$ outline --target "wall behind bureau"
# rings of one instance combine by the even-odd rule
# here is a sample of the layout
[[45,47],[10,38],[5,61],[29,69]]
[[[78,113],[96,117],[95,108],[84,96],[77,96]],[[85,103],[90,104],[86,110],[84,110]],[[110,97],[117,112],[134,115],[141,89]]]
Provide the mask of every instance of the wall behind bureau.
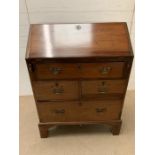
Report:
[[[25,61],[25,57],[26,45],[28,37],[29,24],[34,23],[71,23],[76,23],[81,22],[79,23],[112,22],[116,21],[121,22],[127,22],[133,46],[134,46],[134,0],[19,0],[19,14],[20,20],[19,29],[20,33],[19,38],[20,42],[19,49],[19,54],[20,58],[19,63],[19,80],[20,78],[19,85],[20,85],[19,89],[20,95],[31,95],[32,93]],[[134,90],[134,65],[133,65],[128,88],[130,90]]]

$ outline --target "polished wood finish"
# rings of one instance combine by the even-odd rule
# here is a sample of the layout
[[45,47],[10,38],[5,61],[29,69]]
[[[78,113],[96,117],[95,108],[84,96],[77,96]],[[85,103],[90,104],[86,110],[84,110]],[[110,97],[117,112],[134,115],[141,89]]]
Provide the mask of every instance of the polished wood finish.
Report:
[[119,78],[123,77],[123,70],[125,66],[125,63],[123,62],[109,62],[103,63],[104,62],[100,63],[82,63],[81,65],[81,69],[80,67],[81,71],[80,74],[82,78]]
[[43,81],[45,82],[40,81],[38,82],[34,82],[33,85],[35,93],[37,100],[67,100],[77,100],[79,97],[79,93],[78,82],[76,81]]
[[80,83],[82,83],[82,94],[83,96],[87,95],[89,96],[90,94],[90,96],[94,94],[95,95],[113,94],[116,93],[116,94],[120,94],[124,92],[126,87],[126,81],[124,80],[93,80],[87,81],[89,80],[85,81],[84,80]]
[[125,95],[133,59],[133,54],[128,31],[126,23],[97,23],[95,24],[31,24],[27,47],[26,58],[27,65],[30,77],[38,114],[40,123],[39,122],[40,137],[44,138],[48,137],[48,129],[54,125],[93,124],[108,124],[113,135],[118,135],[122,124],[121,117]]
[[[30,34],[26,57],[27,58],[53,58],[80,57],[103,56],[131,56],[132,52],[127,29],[127,23],[103,23],[105,24],[99,23],[101,24],[50,24],[52,25],[46,24],[32,24],[30,27]],[[80,25],[80,29],[78,28]]]
[[78,64],[70,63],[43,63],[39,64],[40,63],[36,64],[36,68],[35,73],[36,77],[38,80],[55,79],[61,79],[68,78],[68,75],[70,75],[70,78],[76,78],[80,76],[79,73],[79,71]]
[[77,110],[79,107],[77,100],[76,102],[71,102],[67,101],[69,102],[63,101],[65,102],[40,102],[37,104],[38,108],[39,115],[40,119],[40,122],[44,123],[47,122],[61,122],[76,121],[79,114],[77,111]]
[[79,106],[80,103],[78,102],[40,102],[37,104],[41,123],[46,122],[61,122],[86,121],[95,121],[99,120],[106,121],[110,119],[110,120],[119,119],[119,117],[121,110],[121,101],[117,100],[113,101],[109,100],[104,100],[106,101],[82,101],[81,105]]
[[103,63],[37,63],[35,66],[35,68],[34,73],[37,80],[59,79],[68,79],[68,75],[70,75],[70,78],[110,78],[119,78],[123,77],[123,70],[125,66],[125,63],[123,62],[112,62],[114,63],[109,62]]

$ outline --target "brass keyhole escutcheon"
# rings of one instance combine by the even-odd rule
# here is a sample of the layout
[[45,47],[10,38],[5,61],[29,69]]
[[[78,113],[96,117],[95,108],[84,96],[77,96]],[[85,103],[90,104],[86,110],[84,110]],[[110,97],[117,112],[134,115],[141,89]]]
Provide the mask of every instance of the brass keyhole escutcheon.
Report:
[[62,86],[57,82],[55,82],[54,86],[51,86],[52,90],[52,93],[55,94],[63,94],[64,93],[64,89],[63,86]]
[[53,68],[49,68],[50,72],[54,75],[59,75],[57,74],[61,73],[62,69],[63,70],[62,68],[52,67]]
[[98,88],[98,93],[103,94],[107,93],[107,86],[105,82],[103,81],[102,81]]
[[108,74],[111,70],[111,67],[104,67],[100,69],[100,73],[103,75],[104,75]]

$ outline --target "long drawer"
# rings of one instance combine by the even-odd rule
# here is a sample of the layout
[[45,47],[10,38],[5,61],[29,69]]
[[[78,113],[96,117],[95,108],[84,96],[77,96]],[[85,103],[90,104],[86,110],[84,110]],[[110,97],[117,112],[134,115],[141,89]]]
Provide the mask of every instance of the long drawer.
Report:
[[103,121],[110,120],[119,119],[120,114],[121,110],[121,101],[119,100],[107,100],[103,101],[81,101],[80,105],[79,102],[41,102],[37,103],[40,120],[42,122],[63,122],[82,121]]
[[81,78],[119,78],[123,77],[123,72],[125,65],[125,63],[123,62],[106,62],[102,63],[37,63],[35,66],[35,72],[34,70],[35,78],[38,80],[57,79],[62,79]]

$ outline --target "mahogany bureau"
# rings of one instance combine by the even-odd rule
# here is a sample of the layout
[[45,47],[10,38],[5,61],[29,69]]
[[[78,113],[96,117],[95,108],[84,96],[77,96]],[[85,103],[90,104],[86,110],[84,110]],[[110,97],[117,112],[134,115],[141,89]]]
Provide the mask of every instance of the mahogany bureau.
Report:
[[133,54],[128,31],[126,23],[99,23],[95,24],[34,24],[30,25],[30,29],[27,47],[26,60],[36,105],[39,119],[39,129],[41,138],[48,137],[48,129],[55,125],[68,125],[97,124],[104,124],[108,125],[114,135],[119,134],[122,121],[121,119],[122,110],[133,58]]

